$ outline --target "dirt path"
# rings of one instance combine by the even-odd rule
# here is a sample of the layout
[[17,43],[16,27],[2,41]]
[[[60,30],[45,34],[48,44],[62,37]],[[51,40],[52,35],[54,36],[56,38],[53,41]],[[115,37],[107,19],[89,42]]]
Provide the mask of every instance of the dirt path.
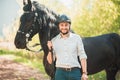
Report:
[[39,70],[33,70],[35,69],[29,68],[29,67],[19,63],[15,62],[11,59],[13,59],[13,56],[9,55],[5,55],[7,56],[0,56],[0,80],[48,80],[50,79],[46,79],[45,75],[39,72],[37,71]]

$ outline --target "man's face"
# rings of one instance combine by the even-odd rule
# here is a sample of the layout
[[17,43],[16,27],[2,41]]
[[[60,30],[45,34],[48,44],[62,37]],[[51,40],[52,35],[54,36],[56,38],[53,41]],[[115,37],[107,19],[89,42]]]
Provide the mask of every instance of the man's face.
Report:
[[64,35],[68,33],[70,30],[70,24],[67,22],[62,22],[60,23],[59,24],[59,28],[60,32]]

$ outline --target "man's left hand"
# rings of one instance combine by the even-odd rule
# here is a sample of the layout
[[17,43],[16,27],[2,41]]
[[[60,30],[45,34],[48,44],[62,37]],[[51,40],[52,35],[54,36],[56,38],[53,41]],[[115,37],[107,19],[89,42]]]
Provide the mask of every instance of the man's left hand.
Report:
[[83,73],[81,78],[83,79],[81,80],[88,80],[88,75]]

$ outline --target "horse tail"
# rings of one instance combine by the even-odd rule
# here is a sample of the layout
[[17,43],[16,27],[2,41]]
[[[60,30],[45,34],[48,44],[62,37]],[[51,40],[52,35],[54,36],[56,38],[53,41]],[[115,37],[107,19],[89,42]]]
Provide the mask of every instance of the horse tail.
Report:
[[119,68],[120,70],[120,38],[119,34],[115,33],[112,33],[110,37],[110,41],[111,41],[115,49],[116,55],[117,65]]

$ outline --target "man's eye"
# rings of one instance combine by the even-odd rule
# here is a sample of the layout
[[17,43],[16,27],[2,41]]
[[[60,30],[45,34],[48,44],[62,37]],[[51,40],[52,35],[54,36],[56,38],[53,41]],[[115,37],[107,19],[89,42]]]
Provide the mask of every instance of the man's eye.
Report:
[[64,26],[62,23],[61,26]]
[[65,26],[68,26],[66,23]]

